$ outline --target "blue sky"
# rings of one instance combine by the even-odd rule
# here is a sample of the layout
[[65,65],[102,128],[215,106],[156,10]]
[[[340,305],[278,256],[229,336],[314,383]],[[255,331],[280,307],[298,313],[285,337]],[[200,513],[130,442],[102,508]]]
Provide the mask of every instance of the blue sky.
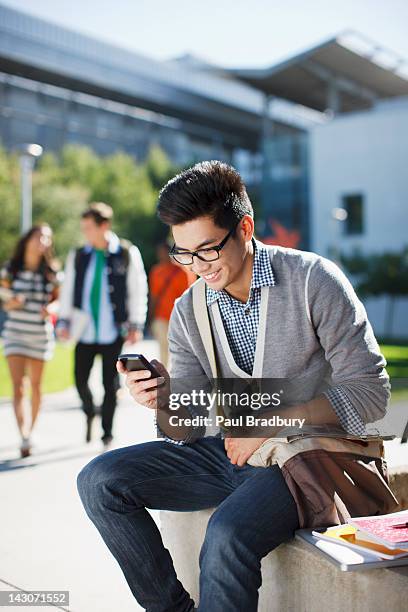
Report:
[[318,43],[347,28],[353,28],[389,48],[408,60],[408,0],[205,0],[199,3],[188,0],[0,0],[1,3],[24,11],[158,59],[166,59],[186,53],[192,53],[212,62],[227,66],[267,66]]

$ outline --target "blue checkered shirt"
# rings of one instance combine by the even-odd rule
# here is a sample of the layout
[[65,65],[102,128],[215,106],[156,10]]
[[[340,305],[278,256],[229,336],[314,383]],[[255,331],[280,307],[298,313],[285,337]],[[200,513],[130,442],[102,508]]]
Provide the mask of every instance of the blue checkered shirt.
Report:
[[244,303],[232,297],[225,291],[217,291],[207,287],[207,306],[210,307],[217,299],[226,335],[236,364],[248,374],[252,374],[254,362],[260,311],[261,293],[261,286],[275,286],[275,279],[268,250],[260,243],[253,240],[254,251],[253,272],[251,285],[248,300]]

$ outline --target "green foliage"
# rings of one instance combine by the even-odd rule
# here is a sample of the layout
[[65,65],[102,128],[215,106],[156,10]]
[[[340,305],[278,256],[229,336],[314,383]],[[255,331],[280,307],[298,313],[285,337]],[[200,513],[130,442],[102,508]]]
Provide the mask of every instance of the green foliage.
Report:
[[67,186],[60,184],[51,184],[44,182],[35,185],[33,192],[33,224],[40,222],[45,221],[54,229],[54,247],[56,254],[60,257],[65,257],[69,249],[80,244],[81,238],[78,228],[78,220],[88,201],[88,191],[84,188],[78,185]]
[[150,150],[146,162],[146,170],[149,179],[154,188],[158,190],[169,180],[176,174],[175,168],[160,147],[153,145]]
[[19,167],[18,158],[14,155],[8,155],[4,149],[0,146],[0,217],[1,221],[0,226],[0,262],[8,258],[13,248],[18,237],[19,215],[20,187],[19,180]]
[[77,183],[86,186],[91,192],[96,190],[100,185],[104,183],[103,169],[103,161],[93,150],[88,147],[80,145],[66,145],[62,150],[59,163],[60,173],[60,179],[64,184],[68,185]]
[[[167,234],[168,230],[156,218],[156,206],[159,189],[180,169],[173,166],[163,151],[158,146],[153,146],[145,162],[139,163],[131,156],[121,151],[106,157],[100,157],[88,147],[77,145],[66,145],[58,156],[52,153],[45,153],[37,163],[33,178],[33,222],[46,221],[53,227],[57,255],[62,261],[71,247],[80,243],[79,221],[80,215],[90,201],[104,201],[114,208],[114,220],[113,229],[122,237],[129,239],[140,247],[147,269],[155,262],[155,244]],[[18,158],[0,149],[0,211],[2,222],[0,226],[0,263],[9,257],[19,235],[20,203],[20,175]]]
[[340,257],[342,262],[350,273],[359,276],[359,281],[357,284],[357,291],[363,296],[375,296],[386,294],[393,296],[399,296],[408,295],[408,246],[400,253],[388,252],[365,256],[358,254],[348,257],[344,256]]

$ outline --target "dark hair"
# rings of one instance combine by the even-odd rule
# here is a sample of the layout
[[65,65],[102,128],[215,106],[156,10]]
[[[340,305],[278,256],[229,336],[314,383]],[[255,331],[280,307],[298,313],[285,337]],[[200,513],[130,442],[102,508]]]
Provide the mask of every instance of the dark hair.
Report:
[[157,212],[160,220],[170,226],[181,224],[205,215],[211,217],[217,226],[226,229],[233,229],[244,215],[253,216],[253,209],[241,177],[233,167],[223,162],[213,160],[201,162],[182,172],[169,181],[160,192]]
[[107,204],[103,202],[94,202],[89,205],[89,207],[82,213],[81,217],[82,219],[87,218],[92,218],[97,225],[101,225],[106,222],[110,222],[113,217],[113,211],[112,207]]
[[[46,223],[41,223],[36,225],[35,225],[20,238],[16,245],[12,256],[7,265],[7,268],[12,277],[16,276],[18,272],[24,268],[24,260],[27,243],[35,233],[41,231],[41,228],[46,227],[51,227]],[[58,267],[54,258],[53,252],[51,248],[46,250],[41,259],[39,269],[47,280],[52,278],[56,274]]]

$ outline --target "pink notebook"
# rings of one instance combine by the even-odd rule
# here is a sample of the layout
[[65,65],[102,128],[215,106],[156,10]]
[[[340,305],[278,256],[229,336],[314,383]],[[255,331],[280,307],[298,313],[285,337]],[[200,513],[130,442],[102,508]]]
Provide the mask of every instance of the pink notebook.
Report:
[[366,517],[349,518],[347,522],[356,527],[362,532],[366,534],[376,541],[385,545],[392,549],[399,548],[408,549],[408,510],[385,515]]

